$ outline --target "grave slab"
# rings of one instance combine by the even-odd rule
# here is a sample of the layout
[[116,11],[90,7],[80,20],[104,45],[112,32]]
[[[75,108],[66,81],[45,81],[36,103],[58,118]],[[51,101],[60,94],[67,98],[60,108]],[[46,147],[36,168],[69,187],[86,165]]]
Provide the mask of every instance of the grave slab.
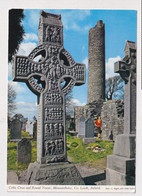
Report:
[[85,138],[89,138],[94,137],[94,123],[92,119],[90,118],[88,118],[85,122]]
[[85,136],[85,118],[86,117],[82,116],[79,118],[78,125],[78,133],[77,137],[84,138]]
[[23,138],[22,140],[18,142],[17,151],[17,162],[20,163],[30,163],[31,161],[31,144],[30,140],[26,139],[28,138]]

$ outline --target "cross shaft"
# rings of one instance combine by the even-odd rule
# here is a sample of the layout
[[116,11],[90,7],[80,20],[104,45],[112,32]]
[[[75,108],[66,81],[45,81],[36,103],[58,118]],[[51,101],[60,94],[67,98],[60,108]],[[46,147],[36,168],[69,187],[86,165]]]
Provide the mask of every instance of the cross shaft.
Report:
[[[39,33],[39,40],[42,44],[37,47],[30,53],[28,57],[22,56],[15,56],[14,60],[13,69],[13,80],[26,83],[32,92],[38,95],[38,113],[37,146],[37,162],[43,164],[55,162],[62,162],[67,160],[66,149],[65,119],[65,95],[70,92],[72,88],[76,85],[81,85],[85,83],[85,64],[76,63],[68,52],[63,48],[62,41],[62,30],[61,19],[59,16],[50,14],[47,18],[44,13],[42,17],[46,17],[43,20],[46,24],[40,24]],[[52,18],[51,22],[55,22],[55,24],[49,24],[52,23],[46,19]],[[41,18],[40,23],[43,19]],[[43,35],[44,37],[40,36]]]

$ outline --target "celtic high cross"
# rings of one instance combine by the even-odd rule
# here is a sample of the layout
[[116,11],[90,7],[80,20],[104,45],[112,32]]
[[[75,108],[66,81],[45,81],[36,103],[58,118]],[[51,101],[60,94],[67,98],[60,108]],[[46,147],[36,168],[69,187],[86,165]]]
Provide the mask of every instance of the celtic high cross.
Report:
[[115,63],[115,72],[120,74],[120,75],[125,82],[124,104],[124,133],[127,134],[135,134],[136,132],[136,45],[134,42],[128,41],[126,42],[125,51],[125,56],[122,60]]
[[25,82],[32,92],[38,96],[38,120],[37,143],[37,162],[43,164],[57,162],[62,162],[67,161],[66,148],[65,121],[65,95],[70,92],[74,85],[81,85],[85,83],[85,64],[76,63],[68,52],[64,49],[63,44],[63,27],[60,15],[56,15],[48,13],[41,11],[40,15],[39,28],[39,46],[34,49],[29,55],[28,57],[22,56],[15,56],[13,66],[13,81]]

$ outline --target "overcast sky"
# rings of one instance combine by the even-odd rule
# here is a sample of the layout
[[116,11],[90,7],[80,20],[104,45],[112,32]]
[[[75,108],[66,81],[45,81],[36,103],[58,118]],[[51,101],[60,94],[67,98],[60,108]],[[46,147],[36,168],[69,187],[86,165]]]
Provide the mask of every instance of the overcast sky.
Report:
[[[63,28],[64,48],[69,52],[76,62],[82,63],[86,63],[86,84],[78,87],[74,87],[73,92],[73,98],[72,102],[77,105],[85,105],[87,102],[87,84],[88,76],[87,78],[88,70],[88,33],[89,29],[95,26],[98,20],[102,20],[105,25],[105,50],[106,72],[106,78],[114,76],[114,63],[124,57],[124,48],[126,40],[128,40],[136,42],[136,19],[137,15],[136,11],[132,10],[43,10],[48,12],[57,14],[61,14],[63,24]],[[40,10],[28,9],[24,11],[25,17],[22,23],[23,23],[25,34],[24,40],[21,44],[18,53],[20,55],[28,55],[38,44],[38,32],[39,14]],[[17,112],[22,114],[30,119],[37,114],[37,98],[28,88],[25,83],[15,82],[11,82],[11,64],[9,64],[9,75],[8,80],[13,86],[17,93],[17,99],[16,97],[17,107]]]

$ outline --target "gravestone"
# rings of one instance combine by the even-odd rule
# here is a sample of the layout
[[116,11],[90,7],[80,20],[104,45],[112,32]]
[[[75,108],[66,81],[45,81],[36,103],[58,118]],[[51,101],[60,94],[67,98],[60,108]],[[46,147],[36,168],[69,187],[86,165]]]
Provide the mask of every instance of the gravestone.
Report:
[[122,60],[115,63],[115,72],[120,74],[120,76],[124,79],[125,83],[124,104],[124,130],[123,134],[117,136],[116,139],[114,147],[113,153],[114,154],[107,157],[107,163],[106,176],[107,184],[114,185],[134,185],[135,183],[135,154],[136,148],[135,150],[136,144],[135,146],[136,132],[136,44],[133,42],[128,41],[126,42],[125,51],[125,56]]
[[88,118],[85,122],[85,137],[83,138],[83,142],[84,144],[93,143],[95,142],[94,133],[94,123],[92,119],[90,118]]
[[31,145],[30,140],[26,139],[28,138],[23,138],[22,140],[18,142],[17,151],[17,162],[20,163],[30,163],[31,161]]
[[73,131],[75,131],[75,127],[74,118],[71,118],[70,126],[70,130]]
[[[57,15],[48,13],[41,11],[40,15],[39,26],[39,46],[34,49],[29,55],[28,57],[22,56],[15,56],[13,67],[13,81],[25,82],[32,92],[38,96],[38,115],[37,142],[37,162],[30,165],[28,169],[27,180],[27,184],[55,184],[55,180],[52,176],[56,176],[56,184],[84,184],[75,166],[71,164],[67,161],[66,145],[65,124],[65,98],[66,94],[70,92],[74,85],[81,85],[85,83],[85,64],[76,63],[68,52],[64,49],[63,44],[63,27],[61,19],[61,15]],[[54,165],[54,168],[53,164],[58,163],[58,167]],[[40,58],[38,62],[35,59]]]
[[15,119],[13,120],[12,120],[11,124],[10,137],[10,141],[19,141],[21,138],[21,130],[22,124],[20,120],[19,119]]
[[92,119],[90,118],[88,118],[85,122],[85,137],[90,138],[90,137],[94,137],[94,123]]
[[28,121],[26,125],[26,132],[27,132],[32,136],[33,136],[33,132],[34,126],[33,128],[34,122],[32,121]]
[[78,137],[79,137],[83,138],[85,135],[85,117],[83,116],[81,116],[78,121]]
[[36,140],[37,140],[37,121],[35,121],[33,125],[33,139]]

